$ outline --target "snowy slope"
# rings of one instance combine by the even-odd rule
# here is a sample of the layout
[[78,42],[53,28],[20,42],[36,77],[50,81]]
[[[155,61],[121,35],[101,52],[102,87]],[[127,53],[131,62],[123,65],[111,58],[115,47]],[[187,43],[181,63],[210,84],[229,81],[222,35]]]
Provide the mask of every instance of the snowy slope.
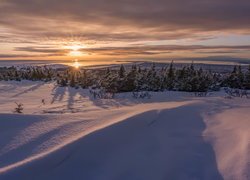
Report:
[[218,165],[219,171],[223,174],[225,179],[250,179],[250,117],[249,106],[230,104],[232,105],[226,105],[224,110],[221,110],[221,112],[210,114],[205,120],[208,126],[205,133],[208,137],[209,141],[213,146],[215,150],[217,158]]
[[[77,90],[69,88],[60,88],[51,83],[26,82],[0,82],[0,179],[108,179],[150,179],[244,179],[248,179],[250,170],[249,163],[250,137],[249,133],[250,125],[250,100],[237,98],[233,99],[225,99],[223,93],[214,93],[208,97],[198,98],[189,93],[173,92],[165,92],[153,93],[152,99],[139,100],[131,98],[131,94],[119,94],[115,99],[97,100],[92,98],[86,90]],[[24,114],[13,114],[14,101],[24,103]],[[42,99],[45,99],[45,105],[42,104]]]

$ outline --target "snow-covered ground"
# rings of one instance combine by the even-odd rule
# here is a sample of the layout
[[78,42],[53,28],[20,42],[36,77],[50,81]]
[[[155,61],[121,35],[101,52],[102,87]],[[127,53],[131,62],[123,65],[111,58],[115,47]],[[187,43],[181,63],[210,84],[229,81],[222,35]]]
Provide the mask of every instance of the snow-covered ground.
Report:
[[[53,179],[120,180],[178,180],[201,179],[214,180],[218,179],[239,180],[246,180],[250,178],[250,99],[242,98],[226,99],[223,92],[212,93],[207,97],[195,97],[192,93],[176,92],[162,92],[152,93],[152,99],[133,99],[131,93],[118,94],[115,99],[93,99],[87,90],[58,87],[51,83],[21,81],[23,82],[0,82],[0,179],[48,180]],[[23,114],[14,114],[15,102],[24,104]]]

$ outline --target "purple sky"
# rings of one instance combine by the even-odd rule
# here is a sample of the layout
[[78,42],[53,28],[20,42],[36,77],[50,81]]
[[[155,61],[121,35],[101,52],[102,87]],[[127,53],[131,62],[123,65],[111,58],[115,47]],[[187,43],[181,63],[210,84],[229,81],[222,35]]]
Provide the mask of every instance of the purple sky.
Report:
[[108,61],[110,59],[175,59],[221,57],[250,59],[250,0],[151,0],[0,0],[0,60],[37,59],[51,59],[55,60],[66,59],[93,60],[104,59]]

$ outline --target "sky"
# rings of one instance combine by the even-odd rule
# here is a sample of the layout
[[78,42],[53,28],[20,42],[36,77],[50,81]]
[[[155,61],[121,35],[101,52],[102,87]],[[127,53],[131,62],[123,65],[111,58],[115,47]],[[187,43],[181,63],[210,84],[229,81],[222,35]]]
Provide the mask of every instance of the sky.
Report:
[[213,60],[222,59],[237,59],[250,61],[250,0],[69,0],[0,0],[0,60],[75,60],[73,59],[86,60],[140,60],[146,59],[155,60],[167,60],[172,59],[176,60],[195,59]]

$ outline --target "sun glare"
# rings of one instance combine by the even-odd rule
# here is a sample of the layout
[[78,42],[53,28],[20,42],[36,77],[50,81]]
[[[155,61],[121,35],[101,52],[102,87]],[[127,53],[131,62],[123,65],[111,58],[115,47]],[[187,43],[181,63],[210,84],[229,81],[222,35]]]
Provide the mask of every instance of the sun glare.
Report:
[[72,66],[78,69],[81,65],[78,61],[77,59],[76,59],[73,64]]
[[68,47],[74,51],[77,51],[83,47],[79,45],[73,45]]

